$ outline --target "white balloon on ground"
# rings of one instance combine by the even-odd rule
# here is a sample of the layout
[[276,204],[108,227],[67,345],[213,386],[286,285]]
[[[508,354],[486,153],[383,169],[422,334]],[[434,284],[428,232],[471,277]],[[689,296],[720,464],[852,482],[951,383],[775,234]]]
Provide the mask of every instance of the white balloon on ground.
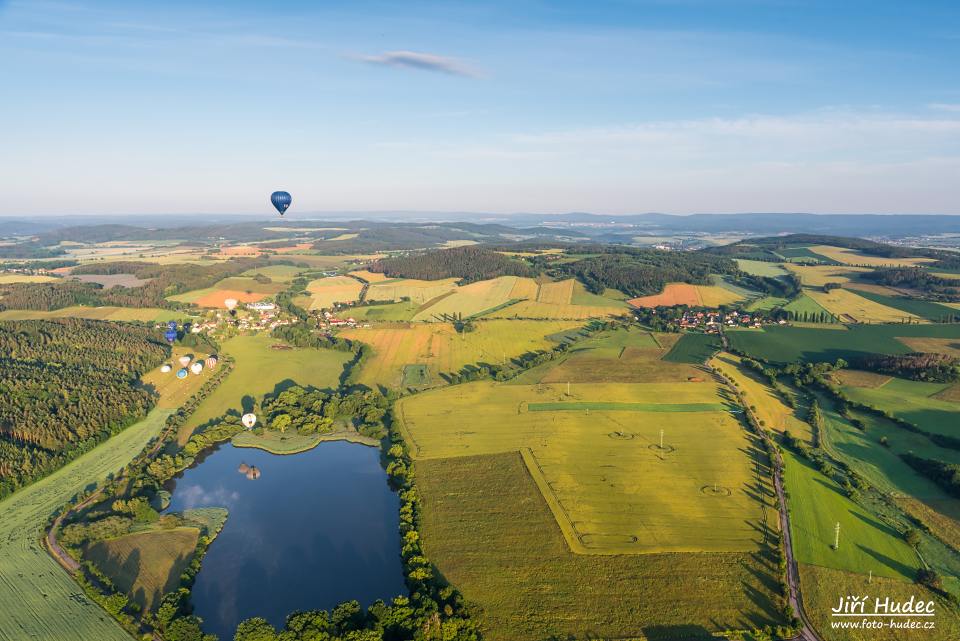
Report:
[[191,360],[190,356],[181,356],[178,360],[180,364],[184,367],[186,367],[191,361]]
[[238,303],[237,299],[232,298],[228,298],[224,300],[224,304],[227,309],[231,311],[235,309]]
[[169,373],[172,369],[172,368],[169,364],[165,364],[161,367],[160,371],[163,373]]
[[202,372],[203,368],[203,363],[200,361],[196,361],[191,365],[190,369],[193,374],[198,375]]

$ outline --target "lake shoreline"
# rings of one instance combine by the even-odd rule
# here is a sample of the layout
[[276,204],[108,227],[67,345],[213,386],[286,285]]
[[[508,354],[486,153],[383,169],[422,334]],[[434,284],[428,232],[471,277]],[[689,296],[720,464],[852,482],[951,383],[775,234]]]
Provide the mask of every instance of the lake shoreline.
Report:
[[243,448],[259,449],[275,455],[292,455],[309,451],[325,442],[343,441],[378,448],[381,444],[380,440],[351,431],[339,431],[331,433],[306,436],[296,434],[286,435],[280,438],[271,436],[254,434],[250,432],[241,432],[233,436],[229,441],[234,447]]

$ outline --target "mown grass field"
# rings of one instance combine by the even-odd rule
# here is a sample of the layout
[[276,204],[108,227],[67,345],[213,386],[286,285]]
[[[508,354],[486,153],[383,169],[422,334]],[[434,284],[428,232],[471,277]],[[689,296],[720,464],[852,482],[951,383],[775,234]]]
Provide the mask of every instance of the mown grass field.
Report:
[[259,274],[268,277],[275,282],[282,283],[289,283],[299,274],[303,272],[305,268],[289,265],[268,265],[268,266],[256,268],[243,273],[242,276],[251,277]]
[[354,307],[349,310],[349,315],[357,320],[372,322],[387,322],[410,321],[419,309],[420,305],[413,302],[400,302],[381,305],[370,305]]
[[829,322],[831,313],[811,297],[802,292],[801,294],[783,306],[783,309],[798,315],[802,319],[806,313],[810,319],[819,319],[820,313],[827,313]]
[[233,372],[200,404],[192,415],[181,427],[178,435],[180,444],[186,443],[194,430],[230,411],[240,413],[265,394],[274,392],[277,386],[287,386],[293,383],[325,389],[331,389],[337,387],[344,365],[352,355],[346,352],[297,348],[273,349],[279,342],[263,334],[233,337],[222,344],[222,351],[236,360]]
[[355,279],[347,276],[335,276],[318,279],[310,282],[307,287],[311,300],[310,309],[314,310],[333,307],[335,302],[348,303],[357,300],[363,287],[362,283]]
[[950,386],[934,384],[930,387],[919,385],[911,385],[912,382],[895,379],[879,388],[845,387],[844,390],[851,399],[871,405],[887,411],[893,415],[911,422],[928,431],[956,437],[960,436],[960,403],[942,400],[932,397]]
[[398,301],[405,297],[419,306],[456,289],[457,279],[452,278],[433,281],[410,279],[393,279],[377,281],[372,281],[366,295],[366,299],[379,301],[390,300]]
[[[960,638],[960,624],[956,611],[948,606],[928,589],[911,582],[874,575],[872,579],[861,574],[800,563],[799,571],[805,607],[808,616],[824,638],[830,641],[951,641]],[[918,600],[937,600],[935,629],[875,629],[845,630],[833,628],[831,624],[837,620],[830,616],[830,610],[836,607],[842,598],[851,595],[870,595],[870,610],[876,597],[889,598],[893,601],[906,602],[912,595]]]
[[340,332],[341,336],[372,345],[374,353],[362,366],[358,382],[371,386],[381,385],[391,389],[403,386],[404,370],[407,366],[418,364],[427,365],[431,382],[443,383],[440,374],[458,371],[465,365],[483,362],[495,364],[530,351],[552,348],[554,344],[546,336],[576,328],[576,323],[561,321],[526,321],[484,320],[476,322],[476,329],[472,332],[459,335],[450,323],[416,323],[348,329]]
[[127,594],[142,608],[151,610],[158,604],[162,595],[178,587],[180,575],[188,565],[194,553],[200,531],[197,527],[180,527],[169,530],[155,530],[145,531],[97,542],[85,550],[84,556],[91,561],[112,580],[119,590]]
[[484,638],[494,641],[514,641],[521,639],[625,638],[658,640],[708,638],[709,632],[732,628],[751,629],[780,621],[769,598],[774,564],[756,553],[713,553],[588,555],[571,553],[553,515],[518,452],[416,461],[417,484],[423,498],[421,527],[426,553],[443,575],[461,590],[467,600],[483,607],[486,630]]
[[520,278],[513,276],[504,276],[493,279],[475,282],[455,289],[450,295],[438,298],[431,304],[424,307],[415,315],[413,320],[434,320],[436,316],[444,314],[461,314],[464,318],[475,315],[502,305],[511,299],[511,293]]
[[861,289],[855,289],[858,295],[881,305],[928,320],[937,322],[946,320],[960,314],[958,310],[934,302],[898,296],[886,295]]
[[177,358],[186,355],[194,359],[204,359],[210,355],[176,345],[172,350],[172,355],[165,363],[171,365],[171,371],[164,373],[158,367],[142,376],[142,383],[155,391],[160,396],[157,400],[157,407],[171,409],[179,408],[187,399],[195,394],[210,377],[211,372],[205,367],[200,375],[189,374],[185,379],[178,379],[175,374],[180,367]]
[[147,417],[51,475],[17,492],[0,503],[0,641],[22,641],[26,639],[42,639],[46,641],[74,641],[78,639],[95,639],[99,641],[129,641],[130,637],[106,612],[85,596],[79,587],[40,544],[41,530],[49,517],[75,494],[123,467],[154,437],[159,434],[172,410],[155,408]]
[[732,304],[743,300],[743,296],[718,285],[693,285],[685,283],[668,283],[661,293],[657,294],[630,299],[629,304],[635,307],[649,307],[681,305],[714,307],[727,304]]
[[827,283],[847,283],[858,274],[871,271],[870,269],[839,265],[824,265],[808,266],[788,263],[785,268],[799,277],[802,285],[810,287],[821,287]]
[[[396,409],[416,460],[520,451],[573,550],[587,555],[662,552],[747,551],[757,548],[758,527],[763,517],[754,474],[758,451],[740,424],[724,391],[715,383],[571,383],[568,396],[566,384],[500,385],[490,382],[476,382],[402,398]],[[664,430],[664,450],[659,449],[659,431]]]
[[[899,532],[845,496],[839,485],[813,468],[809,462],[786,449],[783,454],[785,467],[785,480],[795,556],[798,562],[853,572],[865,575],[872,571],[874,575],[913,581],[921,564],[915,553],[905,542]],[[833,550],[835,525],[840,522],[840,547]]]
[[819,305],[844,322],[875,323],[890,323],[926,321],[921,317],[909,312],[884,305],[862,295],[852,290],[842,288],[834,289],[828,292],[811,288],[806,290],[805,294]]
[[669,352],[663,356],[663,360],[669,362],[695,364],[703,364],[719,350],[721,345],[719,337],[715,335],[692,333],[684,333]]
[[72,306],[51,311],[29,310],[8,310],[0,311],[0,320],[16,320],[66,318],[80,318],[100,320],[157,322],[182,319],[184,315],[180,312],[156,308],[132,308],[109,306],[98,307]]

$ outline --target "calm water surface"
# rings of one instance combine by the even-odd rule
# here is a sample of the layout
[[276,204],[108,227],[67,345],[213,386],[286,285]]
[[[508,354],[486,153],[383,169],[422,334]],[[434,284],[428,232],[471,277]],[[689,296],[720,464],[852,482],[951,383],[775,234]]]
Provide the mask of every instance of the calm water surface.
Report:
[[[230,509],[226,525],[205,556],[193,590],[194,613],[204,620],[204,630],[218,635],[222,641],[231,640],[238,622],[257,615],[280,628],[288,614],[296,610],[328,609],[345,600],[357,599],[364,607],[379,598],[386,600],[406,592],[399,554],[398,512],[400,498],[389,489],[376,448],[343,442],[328,442],[301,454],[281,456],[250,448],[237,448],[226,443],[177,479],[169,511],[178,511],[194,507],[221,506]],[[242,463],[260,470],[260,479],[250,480],[237,470]]]

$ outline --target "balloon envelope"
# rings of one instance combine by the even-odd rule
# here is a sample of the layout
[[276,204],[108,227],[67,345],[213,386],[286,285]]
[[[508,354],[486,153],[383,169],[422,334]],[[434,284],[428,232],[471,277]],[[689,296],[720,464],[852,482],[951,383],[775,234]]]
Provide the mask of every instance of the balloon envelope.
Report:
[[241,419],[242,424],[248,429],[250,429],[254,427],[257,421],[257,417],[251,413],[247,413],[242,416]]
[[171,330],[176,330],[177,326],[177,322],[175,321],[169,321],[168,324],[168,328]]
[[181,365],[185,367],[190,363],[191,359],[189,356],[180,356],[178,360]]
[[178,333],[174,330],[170,329],[165,333],[165,337],[168,342],[171,343],[175,342]]
[[166,364],[162,366],[160,371],[164,373],[169,373],[172,369],[172,367],[168,364]]
[[182,369],[178,370],[176,374],[177,378],[179,379],[183,379],[187,377],[188,373],[186,369],[182,368]]
[[272,193],[270,198],[272,203],[279,213],[282,216],[292,203],[292,197],[287,191],[276,191]]
[[203,368],[203,363],[200,361],[195,361],[190,367],[191,372],[198,376],[202,372]]
[[224,304],[228,310],[233,310],[237,306],[238,302],[235,298],[228,298],[224,300]]

